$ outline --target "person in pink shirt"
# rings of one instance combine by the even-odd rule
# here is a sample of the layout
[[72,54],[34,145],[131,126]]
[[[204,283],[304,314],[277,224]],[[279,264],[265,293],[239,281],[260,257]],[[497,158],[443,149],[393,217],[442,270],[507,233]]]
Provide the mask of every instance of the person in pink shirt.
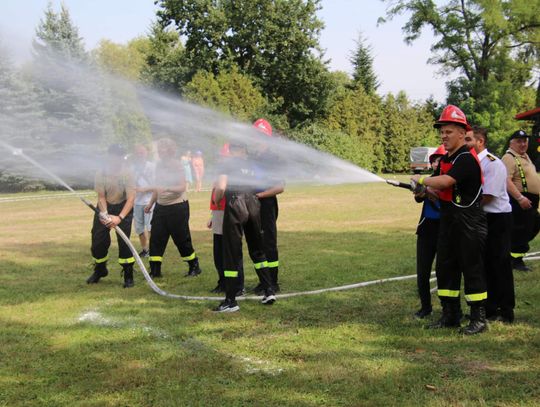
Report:
[[201,151],[197,151],[192,158],[191,163],[193,170],[195,178],[195,191],[200,192],[202,188],[202,180],[204,176],[204,162]]

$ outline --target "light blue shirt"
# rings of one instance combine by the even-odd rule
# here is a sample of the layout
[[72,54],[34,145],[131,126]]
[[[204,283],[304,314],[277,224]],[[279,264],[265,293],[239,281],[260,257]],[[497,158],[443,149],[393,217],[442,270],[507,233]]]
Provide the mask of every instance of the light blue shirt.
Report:
[[483,174],[484,182],[482,189],[484,195],[489,195],[493,197],[491,201],[483,206],[484,213],[507,213],[512,212],[512,209],[507,191],[507,171],[505,166],[501,160],[485,149],[478,154]]

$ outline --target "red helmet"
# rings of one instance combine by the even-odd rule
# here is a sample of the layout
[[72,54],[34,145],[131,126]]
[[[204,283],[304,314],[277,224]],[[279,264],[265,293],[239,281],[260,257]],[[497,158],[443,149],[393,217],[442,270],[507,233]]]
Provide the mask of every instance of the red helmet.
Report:
[[253,126],[263,133],[270,137],[272,137],[272,127],[269,122],[264,119],[260,118],[253,123]]
[[472,130],[471,126],[468,124],[467,119],[464,113],[457,107],[453,105],[447,105],[443,110],[438,121],[434,125],[435,128],[439,128],[446,124],[455,124],[465,128],[466,132]]
[[441,144],[429,157],[429,159],[430,163],[434,161],[437,157],[442,156],[444,156],[447,152],[444,146],[444,145]]

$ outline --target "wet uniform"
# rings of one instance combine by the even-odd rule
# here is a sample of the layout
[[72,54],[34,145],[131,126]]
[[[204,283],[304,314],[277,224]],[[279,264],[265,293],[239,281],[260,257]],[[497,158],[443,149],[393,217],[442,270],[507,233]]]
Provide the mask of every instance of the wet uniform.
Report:
[[[275,291],[279,290],[278,279],[279,263],[279,259],[277,243],[277,222],[279,210],[277,196],[273,196],[259,199],[261,206],[260,211],[262,231],[263,231],[263,245],[268,264],[268,267],[272,283]],[[271,175],[272,171],[271,166],[266,164],[270,164],[275,167],[278,157],[266,153],[265,156],[260,159],[256,170],[257,176],[260,180],[260,186],[257,190],[258,193],[278,185],[282,185],[284,183],[280,180],[273,179]]]
[[226,203],[223,224],[223,259],[226,299],[234,301],[240,287],[239,280],[240,269],[239,265],[242,259],[242,237],[244,233],[250,257],[254,264],[255,269],[265,287],[266,295],[273,294],[266,257],[264,251],[261,228],[260,211],[261,204],[255,195],[256,189],[256,183],[255,170],[248,160],[236,157],[231,157],[223,161],[220,174],[227,176],[227,186],[225,192]]
[[156,168],[156,184],[165,189],[157,194],[157,201],[153,211],[152,224],[152,233],[150,239],[150,256],[151,276],[160,278],[163,256],[170,236],[171,237],[180,254],[182,260],[189,263],[189,270],[188,275],[200,274],[198,259],[192,244],[189,226],[190,211],[189,204],[185,191],[179,192],[166,189],[167,187],[175,188],[184,183],[184,173],[181,162],[176,160],[166,163],[159,161]]
[[[121,212],[126,202],[128,195],[135,194],[135,186],[133,178],[131,174],[124,170],[119,174],[109,174],[104,170],[99,170],[95,177],[95,190],[105,196],[107,203],[107,211],[109,215],[114,215],[118,216]],[[94,214],[93,225],[91,232],[92,239],[91,246],[91,251],[95,264],[95,270],[105,271],[108,258],[108,250],[111,244],[110,229],[101,223],[98,214]],[[135,260],[128,246],[117,233],[117,239],[119,250],[118,262],[121,264],[124,270],[132,270]],[[131,209],[118,226],[126,235],[129,238],[130,237],[133,214]]]

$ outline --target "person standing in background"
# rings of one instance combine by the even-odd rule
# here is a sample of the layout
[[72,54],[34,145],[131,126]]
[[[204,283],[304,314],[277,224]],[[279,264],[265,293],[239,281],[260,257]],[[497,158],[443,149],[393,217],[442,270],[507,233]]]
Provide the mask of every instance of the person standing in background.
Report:
[[473,127],[472,135],[468,133],[465,138],[468,146],[476,151],[481,165],[484,177],[481,206],[486,214],[488,229],[485,258],[485,270],[488,296],[486,302],[486,317],[490,320],[498,320],[511,324],[514,320],[515,294],[510,252],[512,224],[512,210],[507,192],[507,173],[506,168],[502,161],[488,151],[486,147],[488,139],[488,134],[486,129],[479,127]]
[[171,237],[180,254],[182,260],[189,264],[189,270],[185,276],[190,277],[198,276],[201,272],[198,259],[192,244],[189,226],[190,210],[185,191],[186,187],[185,177],[182,163],[176,157],[176,145],[173,140],[165,138],[158,141],[158,152],[160,159],[156,167],[155,187],[150,201],[144,210],[149,213],[153,206],[152,231],[150,242],[150,265],[151,269],[150,276],[154,278],[162,277],[161,269],[164,253],[170,236]]
[[134,158],[132,166],[132,170],[135,181],[135,189],[136,193],[134,205],[134,220],[135,230],[139,238],[142,250],[138,255],[142,257],[149,257],[149,242],[151,230],[152,209],[147,214],[144,210],[152,198],[152,194],[155,181],[155,163],[148,160],[148,150],[143,144],[137,144],[134,149]]
[[185,177],[185,181],[186,187],[185,191],[189,193],[190,187],[193,183],[192,169],[191,164],[192,157],[191,156],[191,151],[187,150],[181,157],[181,164],[182,164]]
[[527,272],[532,270],[524,264],[523,258],[529,250],[529,242],[533,240],[540,230],[540,216],[538,212],[540,188],[540,179],[534,165],[527,154],[529,137],[525,131],[519,130],[510,135],[509,148],[503,156],[502,160],[506,167],[508,176],[507,181],[507,188],[512,208],[513,220],[511,251],[513,269]]
[[[432,313],[432,307],[430,285],[430,280],[433,262],[437,252],[437,242],[439,230],[440,216],[440,204],[437,194],[427,189],[422,192],[414,195],[417,203],[423,202],[421,216],[416,230],[417,238],[416,252],[417,256],[416,267],[418,292],[421,303],[421,308],[413,315],[421,320]],[[437,171],[441,157],[445,155],[446,151],[442,144],[436,150],[429,158],[430,164],[434,172]]]
[[202,189],[202,182],[204,175],[204,160],[201,151],[197,151],[192,158],[191,163],[193,170],[195,178],[195,191],[199,193]]

